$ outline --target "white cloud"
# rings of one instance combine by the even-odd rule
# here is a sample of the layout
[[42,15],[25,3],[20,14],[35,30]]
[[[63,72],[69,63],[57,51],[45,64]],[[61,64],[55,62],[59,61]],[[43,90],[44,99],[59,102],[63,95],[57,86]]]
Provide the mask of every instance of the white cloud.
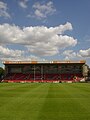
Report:
[[9,13],[7,12],[8,10],[7,4],[3,2],[0,1],[0,17],[10,18],[11,17]]
[[80,50],[78,54],[79,56],[84,57],[90,57],[90,48],[86,50]]
[[39,19],[46,18],[48,18],[46,17],[53,14],[57,11],[56,10],[54,6],[52,1],[47,2],[46,4],[42,4],[38,2],[35,3],[32,7],[34,12],[33,15],[30,15],[29,13],[28,17],[35,17]]
[[39,57],[32,55],[28,56],[24,56],[16,57],[18,56],[14,57],[10,56],[11,57],[4,56],[0,58],[1,61],[45,61],[45,60]]
[[77,58],[77,53],[72,50],[67,50],[63,52],[62,55],[64,55],[66,60],[69,60]]
[[31,55],[28,56],[27,54],[26,56],[24,52],[24,56],[22,56],[18,58],[17,59],[17,60],[24,61],[44,61],[46,60],[42,58],[31,54]]
[[61,36],[63,35],[59,36],[55,35],[57,36],[52,36],[54,37],[50,38],[50,42],[48,39],[48,41],[38,42],[34,44],[31,46],[27,46],[28,50],[32,53],[37,54],[43,56],[52,56],[58,54],[60,49],[61,49],[72,46],[76,45],[77,41],[70,37],[66,36]]
[[5,61],[10,60],[15,61],[19,60],[20,61],[31,61],[35,60],[40,61],[44,61],[46,60],[39,57],[32,55],[28,55],[30,56],[26,55],[26,51],[18,50],[9,49],[8,47],[2,46],[0,44],[0,59],[1,61]]
[[0,45],[0,58],[2,58],[7,57],[7,58],[11,57],[15,59],[15,57],[19,57],[24,54],[24,51],[18,50],[8,49],[10,48],[4,47]]
[[77,40],[72,37],[65,35],[62,34],[67,30],[72,30],[72,26],[71,23],[66,23],[65,25],[61,25],[54,27],[50,27],[50,28],[43,26],[39,26],[31,27],[33,26],[27,27],[25,27],[21,29],[19,26],[12,25],[6,24],[0,25],[0,43],[3,44],[21,44],[25,46],[30,53],[31,54],[33,54],[45,56],[50,56],[58,54],[60,49],[67,48],[65,47],[75,46],[77,44]]
[[24,9],[28,7],[27,4],[28,0],[20,0],[18,3],[20,7],[24,8]]
[[[58,53],[59,53],[59,51],[57,47],[52,45],[53,44],[47,44],[43,42],[44,43],[37,43],[35,47],[35,45],[31,46],[27,46],[28,51],[31,51],[29,52],[40,56],[52,56]],[[45,46],[45,44],[46,44],[46,45]]]
[[80,50],[77,52],[72,51],[74,50],[67,50],[62,53],[62,55],[63,55],[66,57],[64,58],[68,60],[73,59],[85,59],[90,58],[90,48],[86,50]]

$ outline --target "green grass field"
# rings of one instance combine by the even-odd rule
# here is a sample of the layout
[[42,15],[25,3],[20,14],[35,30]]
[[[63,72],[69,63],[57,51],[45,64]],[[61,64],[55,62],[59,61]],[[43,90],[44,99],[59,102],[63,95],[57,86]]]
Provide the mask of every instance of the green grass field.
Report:
[[4,83],[0,83],[0,120],[90,120],[90,84],[88,83],[46,83]]

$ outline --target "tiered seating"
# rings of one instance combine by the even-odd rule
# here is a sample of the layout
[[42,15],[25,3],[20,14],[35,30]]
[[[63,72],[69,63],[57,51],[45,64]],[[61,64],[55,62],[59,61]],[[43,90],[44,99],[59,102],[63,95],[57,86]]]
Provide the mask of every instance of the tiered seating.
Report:
[[[3,79],[7,81],[11,81],[18,82],[22,81],[26,82],[24,81],[32,82],[36,81],[37,82],[48,82],[59,81],[57,82],[64,81],[72,81],[77,82],[75,81],[80,81],[82,78],[80,74],[42,74],[44,75],[40,74],[37,74],[33,75],[35,74],[25,73],[26,74],[20,73],[9,73],[11,74],[7,74],[5,78]],[[73,77],[77,76],[76,77],[76,78]]]
[[11,73],[10,73],[6,75],[4,79],[10,80],[11,79],[12,80],[15,74]]

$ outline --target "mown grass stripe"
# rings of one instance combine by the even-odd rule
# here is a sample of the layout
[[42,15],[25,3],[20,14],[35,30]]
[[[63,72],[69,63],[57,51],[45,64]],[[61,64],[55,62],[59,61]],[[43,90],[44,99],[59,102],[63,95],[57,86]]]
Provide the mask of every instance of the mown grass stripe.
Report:
[[10,84],[1,83],[0,86],[0,120],[42,120],[63,120],[90,120],[90,84],[83,84],[78,83],[74,84],[75,83],[70,84],[52,83],[33,83],[27,84],[29,83],[23,84],[19,83],[15,84],[16,83]]
[[[40,119],[43,120],[47,120],[45,119],[50,120],[50,119],[54,120],[63,119],[68,120],[66,119],[71,120],[75,119],[79,120],[81,119],[85,120],[90,118],[90,112],[87,110],[90,110],[90,107],[87,109],[84,104],[84,102],[82,102],[82,95],[81,98],[79,94],[78,97],[75,93],[80,94],[80,92],[78,93],[79,89],[77,88],[73,89],[73,85],[75,84],[51,84],[48,92],[47,98],[44,104],[38,120]],[[89,102],[90,101],[86,98],[85,97],[87,96],[83,96],[85,101]],[[87,92],[85,91],[84,92],[86,93],[83,93],[87,95]],[[74,95],[73,93],[74,90]],[[76,93],[75,92],[76,90]]]
[[[5,120],[7,119],[12,120],[10,119],[14,120],[12,119],[20,120],[25,119],[32,120],[36,119],[38,115],[39,109],[41,109],[42,106],[45,98],[46,98],[45,95],[47,94],[47,90],[49,90],[44,88],[45,84],[32,84],[32,88],[30,85],[30,83],[28,89],[26,84],[26,86],[27,90],[25,92],[21,91],[21,88],[23,87],[17,88],[18,93],[19,92],[21,92],[21,94],[19,97],[18,95],[14,97],[11,100],[7,98],[5,99],[8,99],[8,102],[0,108],[0,112],[1,110],[0,114],[0,120],[5,119]],[[44,91],[41,93],[43,94],[36,94],[39,93],[40,90]],[[4,110],[2,111],[1,111],[2,108]],[[43,95],[44,92],[44,97]],[[5,117],[4,115],[5,112]]]

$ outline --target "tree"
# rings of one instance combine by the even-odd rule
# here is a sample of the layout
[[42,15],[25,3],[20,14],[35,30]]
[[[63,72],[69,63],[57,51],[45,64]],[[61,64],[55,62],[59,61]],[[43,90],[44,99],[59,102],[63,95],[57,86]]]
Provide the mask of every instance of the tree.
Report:
[[4,75],[4,70],[1,66],[0,68],[0,79],[2,79]]

